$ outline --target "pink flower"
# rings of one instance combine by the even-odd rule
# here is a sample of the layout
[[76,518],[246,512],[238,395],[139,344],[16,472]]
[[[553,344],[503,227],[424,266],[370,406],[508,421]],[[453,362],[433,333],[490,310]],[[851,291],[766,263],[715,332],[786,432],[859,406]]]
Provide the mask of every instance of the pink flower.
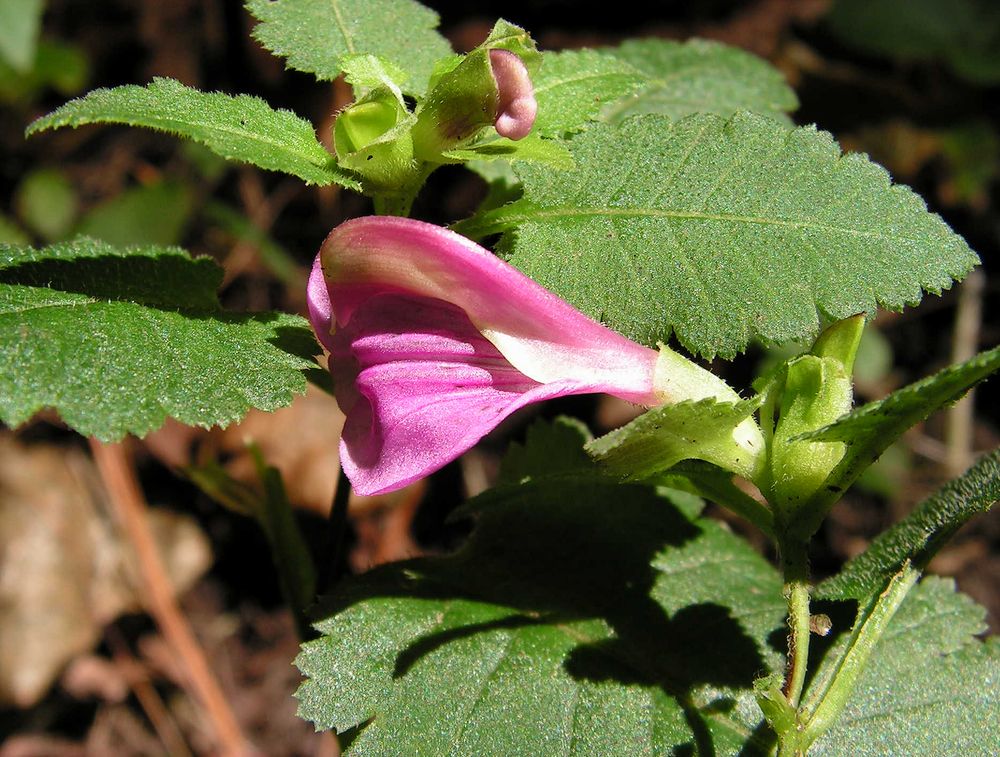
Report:
[[398,217],[366,217],[348,221],[331,231],[315,261],[308,285],[309,317],[319,339],[328,350],[337,400],[346,415],[341,444],[341,462],[356,491],[364,495],[393,491],[429,474],[461,455],[515,410],[535,402],[567,395],[604,392],[644,406],[712,396],[735,402],[739,397],[717,377],[667,349],[660,353],[633,342],[599,324],[469,239],[431,224]]

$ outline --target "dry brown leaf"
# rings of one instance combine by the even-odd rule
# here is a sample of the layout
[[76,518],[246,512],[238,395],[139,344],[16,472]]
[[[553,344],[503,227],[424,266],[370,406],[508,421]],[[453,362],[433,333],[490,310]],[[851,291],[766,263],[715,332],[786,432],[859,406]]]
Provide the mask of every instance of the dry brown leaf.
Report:
[[[103,626],[121,613],[141,606],[132,587],[131,548],[123,544],[113,523],[109,520],[102,491],[90,460],[81,450],[37,444],[26,447],[8,434],[0,436],[0,702],[26,708],[40,699],[66,664],[76,656],[91,649],[98,640]],[[168,511],[151,511],[153,529],[174,585],[183,591],[211,565],[210,547],[197,525],[190,519]]]

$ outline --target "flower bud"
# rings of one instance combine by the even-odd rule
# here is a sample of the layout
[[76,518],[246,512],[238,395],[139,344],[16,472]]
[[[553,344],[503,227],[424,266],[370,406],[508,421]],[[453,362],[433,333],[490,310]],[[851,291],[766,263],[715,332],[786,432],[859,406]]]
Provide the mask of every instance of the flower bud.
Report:
[[491,49],[489,53],[490,66],[497,89],[497,104],[494,125],[499,135],[514,140],[523,139],[531,131],[537,112],[537,102],[534,96],[534,89],[526,66],[518,56],[508,50],[500,49]]

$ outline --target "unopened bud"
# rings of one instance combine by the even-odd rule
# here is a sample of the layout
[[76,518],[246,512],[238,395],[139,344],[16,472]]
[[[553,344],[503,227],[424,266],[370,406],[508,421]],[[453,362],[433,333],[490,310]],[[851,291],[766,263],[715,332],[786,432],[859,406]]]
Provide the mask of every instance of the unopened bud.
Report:
[[527,136],[533,126],[537,111],[537,102],[534,96],[534,90],[527,68],[519,56],[505,49],[493,49],[488,52],[492,72],[497,88],[497,105],[494,125],[498,134],[509,139],[518,140]]

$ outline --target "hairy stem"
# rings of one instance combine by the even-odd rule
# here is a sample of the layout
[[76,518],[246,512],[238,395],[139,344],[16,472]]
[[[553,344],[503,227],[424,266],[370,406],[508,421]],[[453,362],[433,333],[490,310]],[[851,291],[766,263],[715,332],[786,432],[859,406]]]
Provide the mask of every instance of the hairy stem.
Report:
[[781,544],[782,567],[785,581],[783,590],[788,606],[788,622],[789,628],[788,653],[785,682],[783,691],[791,707],[798,707],[804,685],[807,668],[810,627],[810,601],[809,568],[805,543],[794,542]]

